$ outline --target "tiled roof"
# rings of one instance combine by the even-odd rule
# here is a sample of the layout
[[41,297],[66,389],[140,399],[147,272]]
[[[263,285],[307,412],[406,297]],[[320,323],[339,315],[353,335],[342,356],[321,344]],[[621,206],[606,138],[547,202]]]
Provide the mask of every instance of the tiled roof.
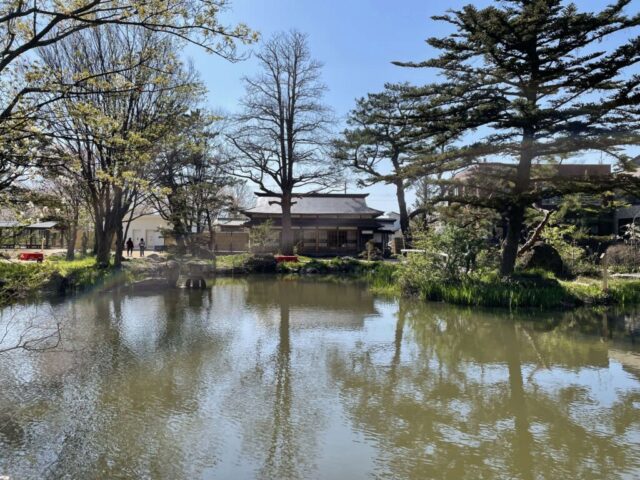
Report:
[[[366,203],[366,198],[368,194],[302,194],[293,198],[292,215],[342,215],[365,214],[376,216],[380,215],[384,212],[369,207]],[[258,193],[258,199],[255,207],[248,209],[243,212],[248,215],[259,213],[264,214],[280,215],[282,211],[279,203],[273,203],[279,201],[277,197],[260,195]]]

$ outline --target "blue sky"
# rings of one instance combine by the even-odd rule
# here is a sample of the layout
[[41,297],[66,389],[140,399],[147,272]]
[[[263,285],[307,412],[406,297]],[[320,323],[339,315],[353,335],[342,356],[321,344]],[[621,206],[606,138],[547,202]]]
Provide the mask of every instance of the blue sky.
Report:
[[[390,63],[395,60],[421,60],[432,57],[436,53],[423,41],[430,36],[444,36],[452,31],[445,23],[431,21],[430,16],[442,14],[448,8],[461,8],[471,0],[449,0],[445,2],[426,0],[233,0],[230,10],[223,15],[224,22],[230,24],[241,22],[260,32],[264,39],[279,31],[295,29],[308,34],[312,56],[324,63],[323,77],[328,89],[325,99],[341,121],[352,107],[356,98],[381,90],[386,82],[408,81],[415,84],[423,84],[436,79],[435,73],[425,69],[412,69],[397,67]],[[209,91],[208,100],[210,107],[234,112],[243,93],[242,76],[251,76],[257,67],[253,58],[237,63],[230,63],[191,46],[186,48],[185,55],[192,59]],[[381,210],[397,210],[394,189],[389,186],[368,187],[370,205]],[[601,9],[606,2],[599,0],[582,0],[575,3],[586,9]],[[474,4],[479,8],[491,4],[490,0],[474,0]],[[348,189],[356,190],[352,182]]]

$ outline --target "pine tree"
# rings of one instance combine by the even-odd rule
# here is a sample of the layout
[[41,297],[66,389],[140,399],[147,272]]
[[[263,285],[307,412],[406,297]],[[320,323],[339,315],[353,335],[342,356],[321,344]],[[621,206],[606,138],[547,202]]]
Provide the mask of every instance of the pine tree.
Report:
[[[552,163],[592,151],[604,152],[624,167],[630,158],[625,153],[625,147],[637,144],[638,110],[640,76],[632,69],[640,60],[640,40],[635,29],[640,21],[640,15],[628,16],[624,11],[631,0],[619,0],[598,12],[580,12],[575,5],[558,0],[499,0],[495,5],[482,9],[469,5],[433,19],[451,24],[456,30],[454,34],[443,38],[430,38],[427,43],[440,51],[439,57],[420,63],[397,63],[404,66],[435,68],[442,72],[444,83],[440,88],[440,104],[452,127],[470,132],[475,129],[476,141],[449,152],[449,159],[462,160],[468,165],[494,158],[507,159],[499,189],[494,189],[491,200],[484,203],[504,214],[508,227],[501,262],[501,274],[513,274],[527,208],[545,195],[594,189],[593,183],[583,179],[561,184],[554,178],[537,178],[537,164]],[[604,41],[618,43],[607,51],[600,45]]]
[[[436,150],[437,137],[435,132],[427,126],[414,121],[427,100],[424,95],[413,95],[413,89],[406,84],[400,85],[386,85],[382,92],[371,94],[357,100],[356,106],[349,114],[347,121],[348,128],[344,130],[342,138],[336,142],[336,156],[343,166],[361,175],[359,184],[365,186],[381,183],[393,185],[396,191],[401,230],[406,240],[409,235],[410,212],[406,202],[406,192],[411,186],[414,180],[406,171],[419,157],[423,167],[421,173],[425,174],[426,164],[423,158]],[[438,166],[434,163],[430,163],[434,170]]]

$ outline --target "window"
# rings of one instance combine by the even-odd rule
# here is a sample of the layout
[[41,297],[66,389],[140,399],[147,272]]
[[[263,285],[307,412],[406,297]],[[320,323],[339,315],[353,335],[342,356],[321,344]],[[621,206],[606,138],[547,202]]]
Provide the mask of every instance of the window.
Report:
[[332,230],[327,232],[328,236],[328,247],[333,248],[339,248],[346,247],[347,239],[347,231],[341,230]]

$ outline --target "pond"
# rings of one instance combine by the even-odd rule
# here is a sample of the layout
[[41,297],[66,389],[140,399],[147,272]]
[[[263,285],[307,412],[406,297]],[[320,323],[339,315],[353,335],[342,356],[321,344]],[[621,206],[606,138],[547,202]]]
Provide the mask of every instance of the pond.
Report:
[[1,319],[61,321],[62,342],[56,350],[38,353],[17,351],[0,355],[0,474],[13,479],[43,478],[266,479],[420,479],[435,478],[608,479],[640,477],[640,346],[633,341],[640,330],[639,311],[593,311],[511,314],[374,296],[356,283],[267,278],[226,279],[203,291],[172,290],[142,295],[112,292],[88,294],[56,303],[44,302],[5,309]]

